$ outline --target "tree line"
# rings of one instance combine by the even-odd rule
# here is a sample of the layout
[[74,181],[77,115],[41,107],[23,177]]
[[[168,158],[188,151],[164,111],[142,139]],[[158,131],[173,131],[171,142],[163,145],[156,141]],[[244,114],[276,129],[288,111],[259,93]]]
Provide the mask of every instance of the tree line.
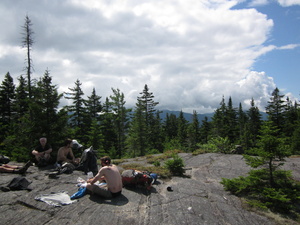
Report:
[[[198,120],[197,112],[194,110],[191,123],[185,119],[182,112],[177,116],[171,113],[162,120],[160,116],[160,111],[155,108],[160,103],[155,101],[155,97],[146,83],[138,97],[134,108],[126,108],[125,96],[119,89],[111,88],[112,94],[104,99],[96,93],[95,87],[91,90],[91,94],[86,97],[82,90],[80,80],[76,80],[73,87],[69,87],[67,92],[58,93],[57,85],[53,84],[49,69],[39,78],[31,79],[32,70],[31,47],[34,42],[33,38],[32,23],[27,15],[23,28],[24,33],[22,45],[26,50],[26,73],[27,77],[23,75],[19,76],[16,83],[8,71],[0,86],[0,146],[1,154],[7,155],[18,161],[24,161],[29,159],[31,150],[35,147],[39,138],[45,135],[55,151],[61,146],[65,138],[76,139],[85,146],[92,146],[101,154],[108,154],[114,158],[142,156],[148,154],[160,153],[171,149],[175,149],[187,152],[193,152],[200,149],[204,151],[217,151],[227,153],[231,151],[234,145],[241,145],[246,150],[256,147],[259,141],[261,127],[264,122],[259,110],[252,98],[250,108],[244,112],[241,102],[238,108],[234,108],[231,97],[225,102],[224,95],[210,122],[207,117],[203,121]],[[278,130],[277,135],[285,139],[293,154],[299,154],[300,146],[299,108],[297,102],[292,102],[275,88],[265,110],[268,115],[268,121],[272,121]],[[61,98],[69,99],[71,103],[66,106],[60,107]],[[80,156],[82,152],[75,152],[75,155]]]
[[[146,84],[138,97],[134,108],[127,108],[124,94],[118,89],[111,88],[112,94],[102,102],[102,97],[96,94],[95,87],[86,99],[81,88],[82,84],[78,79],[66,93],[58,93],[57,86],[53,84],[48,69],[39,80],[33,80],[31,86],[31,98],[29,94],[28,83],[22,75],[17,79],[19,84],[15,85],[12,77],[8,71],[0,86],[0,136],[2,153],[20,161],[27,160],[30,155],[30,150],[36,145],[39,138],[45,136],[52,145],[54,150],[59,148],[65,138],[70,137],[77,140],[85,146],[93,146],[99,153],[108,154],[115,158],[132,157],[163,152],[167,150],[175,149],[187,152],[193,152],[199,149],[228,153],[233,149],[233,145],[242,145],[246,151],[257,146],[261,129],[264,121],[258,108],[252,98],[250,108],[244,112],[240,103],[239,108],[234,108],[231,96],[226,104],[223,97],[211,120],[206,117],[203,121],[198,120],[197,111],[193,112],[191,123],[185,119],[182,110],[178,116],[171,113],[166,115],[163,121],[160,117],[160,111],[155,108],[160,103],[155,101],[155,97]],[[285,138],[293,154],[299,154],[300,141],[299,108],[297,102],[293,103],[280,94],[277,87],[273,92],[266,108],[266,112],[268,116],[268,121],[272,121],[278,130],[277,135]],[[61,98],[71,100],[69,105],[59,108]]]

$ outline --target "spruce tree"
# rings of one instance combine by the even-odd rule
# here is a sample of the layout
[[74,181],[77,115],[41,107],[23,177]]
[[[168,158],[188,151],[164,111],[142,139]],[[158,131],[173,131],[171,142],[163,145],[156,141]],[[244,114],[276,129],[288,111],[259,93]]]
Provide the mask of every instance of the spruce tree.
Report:
[[112,88],[113,94],[114,95],[110,95],[112,112],[113,112],[114,129],[117,139],[116,145],[116,149],[117,157],[120,158],[124,155],[125,151],[125,139],[129,124],[128,125],[129,122],[128,113],[131,112],[131,109],[126,109],[125,105],[126,103],[125,98],[123,93],[121,93],[119,89],[116,89]]
[[187,146],[188,126],[188,121],[185,119],[182,111],[181,110],[179,116],[177,120],[178,128],[177,135],[177,139],[179,142],[181,146],[185,151]]
[[12,119],[13,114],[14,114],[13,110],[15,101],[15,86],[12,78],[9,72],[7,72],[1,85],[0,86],[0,122],[2,125],[3,126],[9,126],[10,123]]
[[282,131],[285,123],[285,120],[284,115],[286,106],[284,100],[283,101],[284,95],[281,95],[279,89],[276,87],[272,93],[272,96],[270,97],[270,101],[268,101],[268,105],[266,107],[266,112],[268,115],[268,120],[273,121],[276,127],[277,126],[278,127],[280,132]]
[[33,70],[31,54],[32,46],[34,42],[33,36],[34,34],[32,27],[33,24],[32,23],[28,15],[26,15],[24,24],[22,27],[23,31],[22,36],[23,34],[22,43],[22,47],[26,49],[26,62],[27,64],[26,69],[27,79],[28,89],[29,99],[33,98],[32,97],[31,85],[31,78],[32,70]]
[[[37,86],[33,88],[33,94],[35,101],[31,103],[32,107],[32,113],[34,117],[35,124],[34,129],[34,138],[38,139],[42,136],[46,136],[50,144],[55,140],[51,140],[56,136],[60,136],[58,134],[65,126],[61,127],[62,122],[58,120],[63,119],[58,117],[58,109],[60,101],[62,94],[59,95],[57,85],[52,85],[52,78],[48,70],[46,70],[43,77],[37,82]],[[64,121],[67,118],[63,118]]]
[[193,116],[192,123],[188,125],[188,148],[191,152],[192,151],[196,150],[197,146],[197,145],[200,141],[200,127],[199,123],[198,116],[197,112],[194,109],[193,114]]
[[84,124],[86,116],[86,108],[85,106],[86,100],[83,98],[84,94],[81,88],[82,83],[77,79],[75,83],[75,87],[71,88],[67,88],[71,91],[69,92],[65,92],[64,95],[66,99],[72,100],[72,104],[66,107],[70,115],[70,122],[69,120],[70,125],[73,130],[74,139],[75,138],[81,140],[81,142],[85,143],[85,135],[87,130],[85,130],[85,124]]
[[207,144],[208,142],[211,131],[211,122],[208,121],[208,117],[206,115],[204,119],[204,120],[200,121],[202,122],[200,126],[200,143],[203,144]]
[[29,113],[29,106],[28,101],[29,103],[28,95],[27,84],[26,79],[22,76],[21,75],[18,79],[19,82],[17,87],[16,88],[15,92],[16,96],[16,100],[15,109],[14,111],[16,111],[16,119],[19,119],[23,117],[28,111]]
[[255,102],[253,98],[252,98],[250,103],[250,107],[248,111],[247,110],[247,115],[249,119],[247,125],[247,137],[249,141],[247,146],[248,148],[255,147],[257,143],[257,137],[258,137],[261,126],[262,121],[261,120],[261,115],[259,110],[257,106],[255,106]]
[[104,151],[112,157],[114,158],[117,157],[116,147],[117,139],[117,135],[116,133],[113,125],[114,121],[114,114],[112,110],[112,103],[110,102],[108,97],[106,97],[106,99],[103,105],[100,118],[101,124],[101,129],[103,137],[103,145]]

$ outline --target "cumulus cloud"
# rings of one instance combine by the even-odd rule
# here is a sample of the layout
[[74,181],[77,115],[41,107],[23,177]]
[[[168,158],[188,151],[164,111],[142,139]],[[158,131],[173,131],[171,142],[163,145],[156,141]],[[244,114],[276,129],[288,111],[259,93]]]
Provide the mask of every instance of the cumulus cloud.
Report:
[[294,5],[300,5],[300,0],[278,0],[279,4],[282,6],[286,7]]
[[196,109],[198,113],[211,112],[219,106],[222,96],[231,97],[236,104],[240,102],[247,104],[252,97],[262,109],[276,86],[272,78],[261,72],[251,71],[251,67],[258,57],[277,48],[274,46],[265,44],[269,37],[274,22],[253,8],[235,10],[231,10],[239,1],[206,0],[202,1],[194,0],[190,1],[182,0],[147,1],[133,0],[112,1],[80,0],[27,2],[21,1],[14,2],[6,0],[0,3],[1,11],[6,13],[0,25],[1,29],[7,31],[0,42],[0,49],[7,49],[0,53],[1,77],[8,70],[16,77],[20,75],[25,57],[24,51],[7,51],[20,45],[20,27],[24,22],[24,18],[27,12],[34,25],[35,41],[33,48],[33,59],[36,77],[43,75],[44,70],[48,68],[55,84],[58,84],[60,92],[67,91],[68,87],[74,87],[74,83],[78,78],[82,83],[84,94],[90,95],[94,86],[103,101],[112,94],[111,88],[119,88],[124,94],[129,108],[135,105],[137,97],[147,83],[161,109],[180,110],[191,112]]

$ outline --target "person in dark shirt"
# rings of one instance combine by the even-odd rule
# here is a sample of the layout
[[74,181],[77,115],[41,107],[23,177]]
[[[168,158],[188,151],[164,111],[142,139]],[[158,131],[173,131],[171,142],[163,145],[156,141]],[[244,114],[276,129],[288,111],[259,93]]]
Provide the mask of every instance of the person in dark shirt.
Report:
[[47,143],[47,138],[43,137],[39,139],[40,144],[32,151],[32,153],[35,157],[36,161],[37,161],[38,165],[41,164],[47,164],[49,161],[51,157],[50,153],[52,152],[52,148],[50,144]]

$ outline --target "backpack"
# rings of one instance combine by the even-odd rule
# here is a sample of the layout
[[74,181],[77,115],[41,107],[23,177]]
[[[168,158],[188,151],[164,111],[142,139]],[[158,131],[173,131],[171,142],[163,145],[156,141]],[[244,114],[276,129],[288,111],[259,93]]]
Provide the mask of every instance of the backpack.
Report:
[[121,175],[124,188],[125,187],[144,187],[148,189],[150,189],[154,181],[153,177],[150,175],[151,173],[147,171],[140,171],[132,169],[127,169],[129,170],[124,170]]
[[94,177],[98,172],[97,157],[95,150],[94,152],[92,145],[90,148],[84,150],[81,157],[79,165],[76,169],[79,170],[84,171],[85,175],[86,174],[89,172],[93,172]]
[[7,186],[10,190],[14,191],[15,190],[27,190],[31,191],[32,189],[27,187],[32,183],[30,182],[25,178],[23,177],[15,177]]
[[6,156],[2,155],[0,155],[0,163],[2,164],[6,164],[10,162],[10,158]]

